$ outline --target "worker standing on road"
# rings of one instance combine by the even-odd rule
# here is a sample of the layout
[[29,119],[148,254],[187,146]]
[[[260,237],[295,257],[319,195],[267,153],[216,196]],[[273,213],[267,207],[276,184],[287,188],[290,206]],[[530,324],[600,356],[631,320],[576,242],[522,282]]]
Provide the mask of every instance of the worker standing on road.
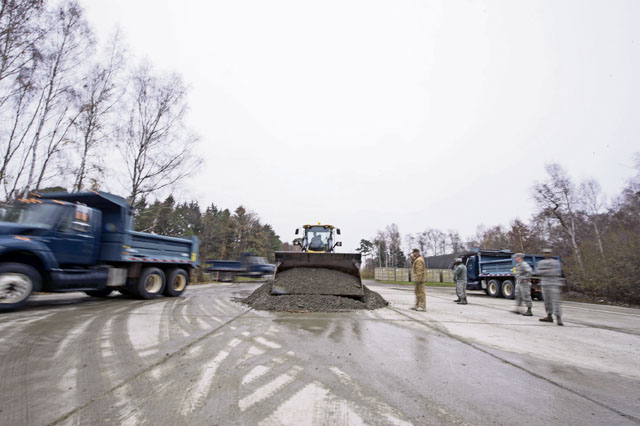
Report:
[[555,315],[557,320],[557,325],[563,326],[561,305],[562,281],[562,270],[560,262],[556,259],[552,258],[552,249],[542,249],[545,259],[539,262],[536,268],[536,275],[540,276],[541,280],[541,286],[545,308],[547,315],[545,318],[540,318],[539,321],[546,322],[553,322],[553,315]]
[[418,249],[414,249],[412,253],[413,267],[413,280],[415,283],[416,305],[411,309],[419,311],[426,311],[426,296],[424,283],[426,280],[426,269],[424,260]]
[[453,273],[454,280],[456,288],[456,292],[458,299],[454,301],[459,304],[467,304],[466,290],[467,280],[467,268],[462,262],[462,258],[455,258],[455,265]]
[[515,291],[516,307],[513,312],[519,314],[520,314],[519,308],[522,304],[524,302],[528,310],[522,315],[527,316],[532,316],[531,280],[532,272],[532,268],[524,259],[524,254],[518,253],[514,255],[516,263],[516,287]]

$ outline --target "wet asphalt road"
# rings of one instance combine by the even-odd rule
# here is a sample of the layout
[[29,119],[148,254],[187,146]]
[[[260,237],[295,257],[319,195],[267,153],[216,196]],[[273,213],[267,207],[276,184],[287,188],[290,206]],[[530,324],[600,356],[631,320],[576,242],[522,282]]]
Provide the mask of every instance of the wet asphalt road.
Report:
[[141,301],[118,296],[100,300],[77,294],[35,296],[24,310],[0,315],[0,425],[88,424],[209,425],[438,425],[461,424],[486,425],[609,425],[640,424],[640,310],[574,303],[565,304],[565,328],[537,321],[543,312],[542,302],[535,302],[533,319],[509,313],[513,302],[473,294],[467,307],[453,304],[453,288],[427,288],[428,313],[409,311],[414,299],[411,286],[368,284],[392,303],[389,308],[373,311],[304,314],[255,312],[229,300],[233,297],[246,296],[257,284],[219,284],[191,287],[184,297]]

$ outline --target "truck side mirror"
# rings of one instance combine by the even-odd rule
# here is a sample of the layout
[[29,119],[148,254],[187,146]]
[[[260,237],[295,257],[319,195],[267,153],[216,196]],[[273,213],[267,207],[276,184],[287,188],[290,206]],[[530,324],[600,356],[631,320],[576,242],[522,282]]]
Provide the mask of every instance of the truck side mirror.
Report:
[[301,243],[300,239],[294,239],[293,242],[294,245],[296,245],[300,246],[301,244]]
[[338,242],[337,241],[336,246],[340,246],[341,247],[342,246],[342,242]]
[[299,233],[299,229],[296,229],[295,231],[295,235],[298,235]]
[[341,233],[340,229],[338,228],[336,228],[337,235],[340,235]]

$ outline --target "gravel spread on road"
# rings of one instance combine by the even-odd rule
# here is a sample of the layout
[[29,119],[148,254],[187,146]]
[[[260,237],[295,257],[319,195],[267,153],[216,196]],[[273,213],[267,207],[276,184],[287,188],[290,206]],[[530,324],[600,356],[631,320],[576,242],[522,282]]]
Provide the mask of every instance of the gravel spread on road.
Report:
[[[360,280],[356,277],[338,271],[326,270],[319,270],[319,268],[302,268],[285,271],[278,274],[278,279],[274,282],[268,282],[262,285],[246,298],[233,299],[258,310],[293,312],[330,312],[361,309],[373,310],[387,306],[388,302],[377,293],[362,285],[364,295],[358,298],[335,295],[317,294],[321,292],[316,288],[311,288],[313,280],[310,276],[327,284],[333,289],[338,291],[346,286],[351,293],[354,284],[360,286]],[[287,281],[293,277],[304,277],[301,282],[301,286],[297,288],[296,292],[307,288],[310,294],[273,294],[273,287],[282,284],[283,273]],[[332,280],[327,279],[332,276]]]

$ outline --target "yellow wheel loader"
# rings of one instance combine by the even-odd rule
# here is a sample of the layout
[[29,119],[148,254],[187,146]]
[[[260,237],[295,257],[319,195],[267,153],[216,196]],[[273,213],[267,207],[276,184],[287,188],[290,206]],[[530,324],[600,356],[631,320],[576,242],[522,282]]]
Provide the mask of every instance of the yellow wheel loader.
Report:
[[271,293],[275,295],[302,295],[306,294],[321,295],[333,295],[360,298],[364,296],[364,292],[360,274],[361,255],[357,253],[336,253],[334,249],[341,246],[341,242],[336,241],[336,235],[340,235],[340,230],[331,225],[319,225],[305,225],[300,229],[296,229],[295,233],[298,237],[294,240],[294,244],[301,246],[302,252],[275,252],[276,266],[274,281]]

